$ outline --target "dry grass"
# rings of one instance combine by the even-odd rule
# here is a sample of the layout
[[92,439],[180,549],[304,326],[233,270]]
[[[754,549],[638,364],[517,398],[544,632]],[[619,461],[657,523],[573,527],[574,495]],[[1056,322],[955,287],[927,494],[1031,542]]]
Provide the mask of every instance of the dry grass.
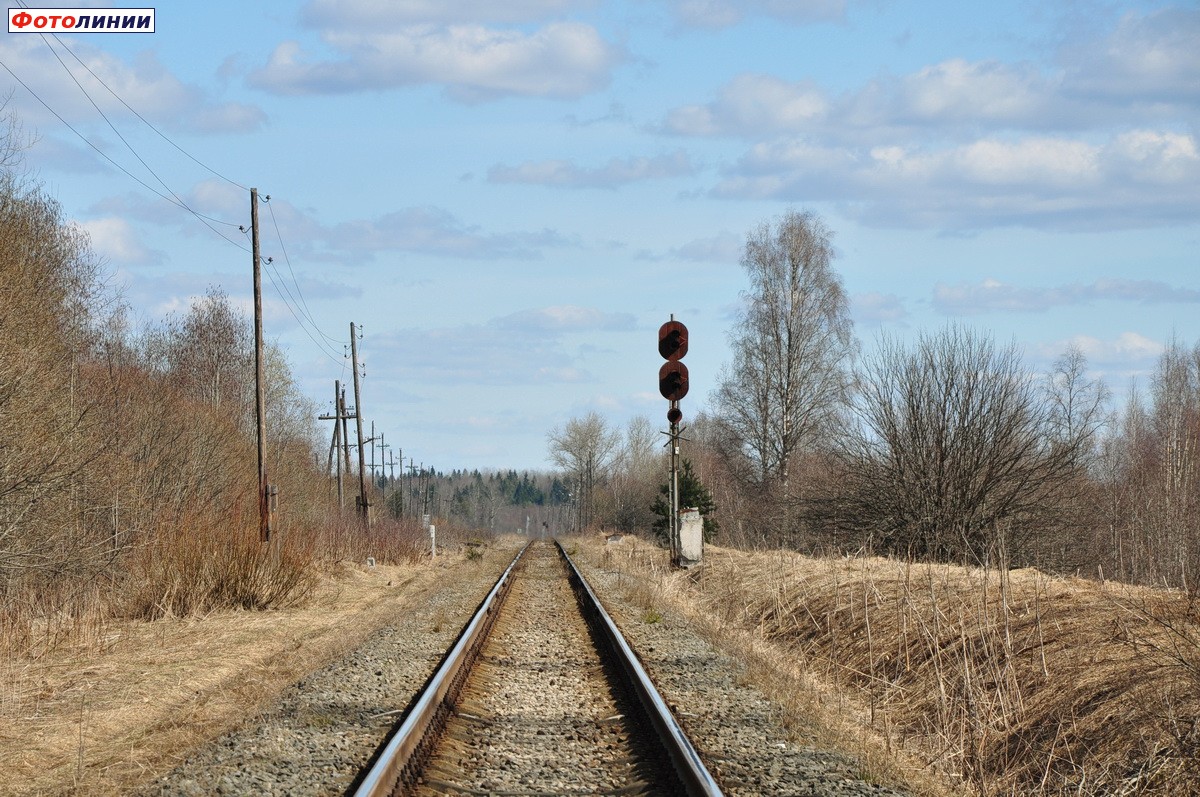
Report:
[[126,566],[128,574],[119,590],[117,612],[124,616],[147,619],[205,613],[226,608],[259,609],[287,607],[302,602],[315,584],[316,576],[314,540],[311,535],[281,534],[267,546],[259,541],[258,529],[247,526],[230,528],[198,523],[194,525],[178,524],[157,531],[146,544],[131,550]]
[[10,653],[0,658],[0,792],[7,794],[118,794],[173,765],[191,749],[266,707],[288,684],[349,650],[415,600],[421,600],[436,581],[479,570],[459,551],[438,558],[400,565],[345,564],[315,579],[303,605],[272,611],[222,611],[202,616],[166,617],[152,621],[108,619],[99,633],[74,636],[74,644],[61,644],[36,656]]
[[[850,743],[879,780],[906,779],[918,792],[938,792],[936,779],[914,780],[913,760],[977,794],[1113,794],[1182,795],[1200,793],[1200,615],[1196,602],[1179,593],[1068,578],[1054,578],[1033,570],[1002,571],[907,563],[878,558],[815,559],[787,552],[751,553],[708,547],[704,568],[689,574],[667,572],[659,549],[636,543],[592,551],[605,566],[648,577],[654,596],[706,623],[730,650],[747,650],[759,678],[778,698],[794,702],[799,715],[817,716],[835,747]],[[871,730],[866,736],[843,723],[852,714]],[[831,700],[829,688],[854,695]],[[789,693],[796,688],[811,691],[807,698]]]

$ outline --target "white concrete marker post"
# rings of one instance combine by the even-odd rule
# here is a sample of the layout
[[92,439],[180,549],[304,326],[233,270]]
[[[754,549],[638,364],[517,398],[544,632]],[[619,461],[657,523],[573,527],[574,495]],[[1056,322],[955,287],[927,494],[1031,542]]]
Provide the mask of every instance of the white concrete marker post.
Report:
[[680,519],[681,523],[679,561],[680,566],[686,568],[701,564],[703,544],[703,519],[699,510],[694,508],[680,510]]

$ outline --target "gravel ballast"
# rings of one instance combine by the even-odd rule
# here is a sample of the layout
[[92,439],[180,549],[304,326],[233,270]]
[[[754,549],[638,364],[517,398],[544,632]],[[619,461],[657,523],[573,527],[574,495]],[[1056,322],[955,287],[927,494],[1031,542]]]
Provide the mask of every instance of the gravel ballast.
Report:
[[614,618],[726,795],[809,795],[819,797],[899,796],[902,792],[865,780],[860,763],[848,755],[798,744],[778,719],[782,711],[758,690],[745,682],[745,665],[714,647],[685,619],[665,608],[646,609],[625,596],[631,575],[600,569],[583,556],[573,557]]
[[[515,551],[491,552],[475,577],[440,584],[420,606],[376,633],[351,654],[308,676],[286,691],[276,705],[191,756],[142,792],[146,795],[343,794],[359,774]],[[859,764],[843,754],[809,748],[792,741],[793,735],[776,720],[780,713],[774,704],[746,682],[742,664],[717,650],[681,618],[668,611],[651,615],[625,596],[617,575],[576,560],[637,653],[727,795],[814,795],[821,797],[901,794],[863,779]]]
[[295,683],[272,708],[196,752],[141,792],[145,795],[323,795],[344,793],[371,757],[513,556],[518,548],[489,551],[477,568],[455,570],[454,577],[439,584],[418,605],[377,632],[353,652]]

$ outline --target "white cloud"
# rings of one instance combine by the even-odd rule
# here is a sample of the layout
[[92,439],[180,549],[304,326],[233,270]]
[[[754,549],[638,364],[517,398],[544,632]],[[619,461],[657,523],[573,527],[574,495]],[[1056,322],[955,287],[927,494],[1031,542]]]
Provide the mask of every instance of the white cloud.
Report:
[[694,240],[672,250],[672,255],[681,259],[698,262],[711,262],[737,264],[740,260],[744,243],[744,239],[728,232],[723,232],[715,236]]
[[[267,201],[267,195],[260,192],[261,227],[272,232],[263,236],[262,254],[280,259],[285,253],[278,250],[278,238],[283,237],[288,255],[318,261],[358,261],[389,252],[411,252],[470,260],[490,260],[510,258],[540,259],[545,248],[572,246],[577,243],[550,229],[526,231],[489,231],[463,220],[444,208],[426,205],[401,208],[370,218],[351,219],[331,225],[279,197]],[[212,235],[190,215],[153,196],[130,194],[110,198],[93,206],[89,211],[103,217],[119,216],[175,228],[188,235]],[[219,180],[203,181],[179,196],[188,207],[206,216],[242,225],[248,218],[248,197],[244,191]],[[235,238],[243,234],[219,225],[218,229]]]
[[143,245],[127,220],[116,217],[106,217],[79,222],[79,225],[88,235],[94,252],[112,263],[124,265],[149,265],[162,263],[164,259],[163,253],[149,249]]
[[509,331],[519,331],[532,334],[540,334],[546,332],[608,331],[619,330],[629,330],[634,328],[635,320],[632,315],[623,313],[606,313],[596,308],[573,305],[559,305],[542,308],[527,310],[491,320],[490,325]]
[[409,329],[386,333],[374,337],[374,367],[390,374],[404,384],[420,383],[494,385],[569,384],[594,381],[594,377],[579,359],[579,354],[569,354],[564,345],[564,336],[582,332],[634,329],[635,319],[630,315],[608,313],[595,308],[570,305],[533,308],[477,324],[430,330]]
[[1111,35],[1100,41],[1071,42],[1062,49],[1061,58],[1067,72],[1069,89],[1080,95],[1115,101],[1159,102],[1190,104],[1194,113],[1200,94],[1200,10],[1193,5],[1189,7],[1163,8],[1143,16],[1131,11],[1124,15]]
[[466,259],[540,258],[543,247],[567,245],[563,237],[552,231],[505,233],[486,233],[477,226],[465,224],[448,211],[431,205],[397,210],[373,219],[342,222],[329,229],[316,231],[311,238],[335,252],[356,253],[360,256],[389,251],[415,252]]
[[1169,131],[1140,130],[1121,133],[1100,144],[1077,139],[1040,137],[1008,138],[988,137],[957,146],[912,150],[896,147],[857,148],[822,146],[803,139],[784,139],[756,145],[728,170],[713,192],[718,197],[799,201],[844,201],[846,213],[872,224],[930,226],[965,229],[1012,225],[1065,229],[1108,229],[1195,223],[1194,207],[1200,206],[1200,152],[1195,137]]
[[669,0],[671,8],[679,22],[684,26],[712,29],[725,28],[736,24],[746,17],[759,15],[794,24],[807,24],[840,20],[844,18],[847,4],[846,0]]
[[1176,133],[1141,130],[1120,134],[1106,147],[1104,154],[1113,171],[1125,174],[1133,181],[1167,185],[1200,178],[1200,155],[1195,137]]
[[[130,63],[74,37],[66,44],[55,39],[54,47],[62,63],[39,36],[8,36],[0,40],[0,60],[62,118],[102,122],[89,98],[96,103],[112,121],[125,127],[142,125],[125,104],[159,128],[172,132],[237,133],[257,131],[265,125],[267,116],[258,106],[214,100],[204,89],[181,82],[149,51],[141,53]],[[23,89],[14,90],[9,109],[17,111],[22,120],[33,127],[57,127],[57,118]]]
[[649,157],[614,158],[602,167],[590,168],[579,167],[566,160],[550,160],[524,163],[514,167],[499,165],[492,167],[488,174],[489,183],[524,183],[566,188],[614,188],[634,182],[647,180],[691,175],[696,171],[684,151],[677,151],[671,154]]
[[[178,228],[188,234],[211,234],[195,218],[172,203],[144,192],[113,196],[98,202],[89,209],[94,214],[115,215],[147,221],[159,225]],[[174,193],[180,202],[198,213],[237,225],[248,219],[249,199],[247,192],[222,180],[213,179],[198,182],[189,190],[179,190]]]
[[712,135],[739,135],[760,136],[780,132],[800,132],[813,129],[824,120],[829,110],[829,101],[811,81],[789,82],[769,75],[743,74],[735,77],[719,91],[717,99],[710,104],[684,106],[671,111],[662,125],[664,130],[681,135],[707,136]]
[[324,29],[357,29],[363,32],[427,23],[497,22],[508,23],[535,21],[557,16],[574,9],[594,7],[596,0],[507,0],[503,3],[492,0],[457,0],[450,2],[443,0],[312,0],[302,12],[302,18],[307,24]]
[[1087,358],[1092,369],[1123,375],[1143,374],[1165,350],[1163,343],[1151,339],[1137,332],[1126,331],[1109,340],[1086,335],[1077,335],[1067,339],[1038,346],[1036,354],[1048,362],[1052,361],[1072,346],[1077,347]]
[[985,186],[1026,186],[1090,188],[1095,186],[1100,176],[1099,150],[1083,141],[1048,138],[1027,138],[1016,141],[986,139],[917,160],[929,174]]
[[864,125],[877,124],[890,125],[941,126],[984,123],[1040,125],[1039,120],[1049,112],[1048,103],[1054,86],[1029,65],[1011,65],[994,61],[970,62],[963,59],[951,59],[919,70],[899,79],[880,78],[846,100],[840,109],[840,121]]
[[1063,46],[1056,64],[1011,63],[955,58],[928,65],[902,76],[881,75],[855,90],[837,96],[807,81],[790,82],[771,75],[743,74],[732,78],[709,103],[684,105],[669,111],[660,126],[664,131],[689,136],[737,135],[757,140],[790,133],[871,145],[895,145],[936,132],[953,138],[977,137],[986,129],[1046,133],[1100,128],[1143,127],[1156,123],[1193,126],[1200,122],[1200,47],[1200,10],[1175,8],[1144,15],[1127,14],[1109,35]]
[[899,78],[879,77],[858,90],[836,98],[809,80],[790,82],[771,75],[740,74],[718,90],[716,99],[704,105],[685,105],[669,111],[660,128],[679,135],[700,136],[728,135],[761,138],[781,133],[797,133],[880,142],[930,129],[976,128],[980,124],[1021,126],[1039,129],[1061,121],[1068,127],[1077,127],[1067,109],[1054,106],[1055,84],[1027,65],[1014,66],[995,62],[973,63],[954,58]]
[[932,302],[934,310],[947,315],[974,315],[995,312],[1044,312],[1055,307],[1075,305],[1089,305],[1099,301],[1117,301],[1151,305],[1170,303],[1200,303],[1200,290],[1179,287],[1151,280],[1102,279],[1090,284],[1079,283],[1046,288],[1014,286],[989,278],[978,284],[936,285]]
[[876,292],[869,292],[853,296],[851,302],[854,319],[858,324],[868,326],[878,326],[886,323],[893,324],[901,324],[909,317],[909,313],[902,299],[894,294],[884,294]]
[[603,40],[593,27],[576,22],[554,22],[529,33],[517,29],[503,30],[468,24],[440,27],[425,25],[408,27],[393,31],[361,33],[337,31],[326,32],[324,38],[343,57],[338,60],[313,60],[306,57],[296,42],[284,42],[277,47],[264,68],[249,75],[252,85],[281,94],[353,93],[427,84],[444,85],[452,97],[469,103],[509,95],[573,98],[592,93],[608,84],[611,69],[624,58],[621,52]]

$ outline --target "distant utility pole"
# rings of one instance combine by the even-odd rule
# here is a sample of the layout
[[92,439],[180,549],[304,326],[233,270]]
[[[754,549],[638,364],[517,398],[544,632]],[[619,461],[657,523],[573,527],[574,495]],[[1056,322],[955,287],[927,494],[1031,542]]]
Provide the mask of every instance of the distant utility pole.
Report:
[[422,462],[420,465],[420,484],[422,496],[422,512],[423,516],[429,514],[429,496],[430,472],[425,469]]
[[[416,499],[418,490],[417,471],[414,458],[410,457],[408,469],[409,473],[409,487],[410,507],[413,512],[413,517],[417,517],[417,503]],[[402,471],[403,469],[403,460],[402,462]]]
[[386,459],[388,449],[392,447],[386,444],[386,434],[381,432],[379,436],[380,461],[379,468],[381,475],[377,478],[377,482],[384,490],[386,496],[386,489],[388,480],[387,475]]
[[351,321],[350,326],[354,394],[355,402],[355,414],[358,448],[360,492],[357,506],[366,527],[370,527],[370,514],[366,483],[366,470],[361,407],[360,379],[357,355],[357,334],[356,325]]
[[371,463],[370,467],[372,488],[378,487],[378,482],[376,474],[376,442],[378,438],[376,434],[374,420],[371,423],[371,435],[368,441],[371,445]]
[[272,507],[273,489],[268,485],[265,458],[265,395],[264,386],[262,302],[258,212],[258,188],[251,188],[251,219],[253,275],[255,351],[256,424],[257,436],[258,490],[260,522],[260,542],[269,542],[272,527]]
[[[399,492],[399,502],[396,513],[397,517],[404,517],[405,495],[405,487],[404,464],[403,451],[401,447],[399,450],[400,471]],[[395,475],[393,462],[392,471],[393,479]]]
[[[375,487],[379,489],[382,504],[386,514],[387,508],[387,478],[386,451],[388,447],[385,440],[385,434],[380,431],[379,438],[379,446],[380,452],[379,456],[378,475],[373,466],[372,473]],[[374,447],[373,445],[372,458],[374,462]]]
[[342,386],[338,409],[341,419],[342,432],[341,439],[343,448],[342,453],[344,464],[343,470],[348,475],[351,471],[350,448],[349,442],[348,421],[350,417],[345,399],[345,387]]
[[[342,432],[346,419],[344,403],[344,392],[341,387],[339,380],[335,380],[335,391],[334,414],[317,416],[319,420],[334,420],[334,428],[327,470],[333,469],[336,460],[336,481],[339,512],[344,507],[344,496],[342,475],[343,471],[343,459]],[[348,469],[348,449],[346,449],[346,463]]]

